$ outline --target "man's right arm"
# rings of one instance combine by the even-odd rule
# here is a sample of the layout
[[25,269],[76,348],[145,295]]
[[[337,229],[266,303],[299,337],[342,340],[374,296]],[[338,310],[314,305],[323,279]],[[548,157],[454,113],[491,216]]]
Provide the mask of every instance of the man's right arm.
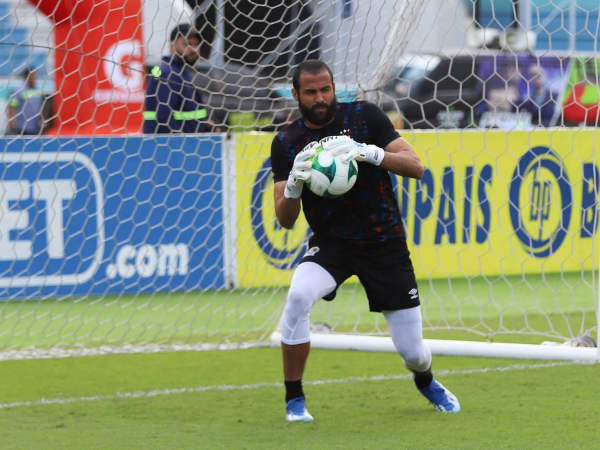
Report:
[[274,190],[276,215],[281,226],[288,229],[292,228],[299,215],[302,191],[305,182],[310,179],[310,170],[312,166],[311,158],[316,157],[316,147],[318,147],[318,142],[309,143],[302,151],[295,156],[293,163],[290,163],[286,156],[286,152],[279,138],[275,137],[272,144],[271,151],[271,164],[274,176],[275,183]]
[[301,198],[287,198],[284,194],[287,182],[288,181],[280,181],[275,183],[274,190],[274,195],[276,215],[278,221],[283,228],[292,229],[299,215],[301,206]]
[[274,186],[274,198],[276,217],[281,226],[287,229],[292,229],[299,215],[301,206],[301,196],[304,183],[310,178],[310,169],[312,165],[309,159],[316,155],[315,143],[310,144],[301,151],[294,159],[293,164],[288,158],[286,149],[282,143],[282,136],[276,136],[272,142],[271,153],[271,165],[275,181]]

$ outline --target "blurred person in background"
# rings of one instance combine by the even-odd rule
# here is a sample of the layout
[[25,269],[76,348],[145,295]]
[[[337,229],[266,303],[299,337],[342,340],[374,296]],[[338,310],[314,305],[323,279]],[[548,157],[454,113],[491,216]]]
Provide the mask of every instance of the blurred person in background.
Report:
[[201,36],[199,32],[189,24],[180,24],[171,31],[170,40],[170,55],[164,57],[162,63],[152,69],[147,85],[144,118],[143,133],[147,134],[162,133],[200,133],[210,131],[210,125],[207,120],[208,115],[201,92],[193,83],[195,74],[193,69],[200,57]]
[[551,87],[548,78],[540,64],[535,63],[530,65],[529,70],[529,77],[524,87],[526,91],[523,96],[526,99],[521,108],[532,113],[532,120],[534,125],[550,126],[554,114],[556,103],[552,98]]
[[487,110],[495,112],[516,112],[518,107],[523,101],[519,86],[521,81],[520,73],[515,65],[510,64],[505,69],[504,73],[500,72],[498,77],[499,81],[498,85],[488,89],[488,97]]
[[44,115],[45,97],[41,90],[35,88],[36,78],[36,72],[31,68],[26,68],[22,74],[24,81],[24,85],[12,94],[9,103],[8,115],[9,121],[8,130],[7,134],[16,135],[38,135],[42,133],[44,129]]

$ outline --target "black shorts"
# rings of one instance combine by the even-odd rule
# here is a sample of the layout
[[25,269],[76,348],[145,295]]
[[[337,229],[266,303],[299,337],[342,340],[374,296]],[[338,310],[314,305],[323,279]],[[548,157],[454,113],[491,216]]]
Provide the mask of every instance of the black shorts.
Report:
[[331,274],[336,282],[336,289],[323,299],[332,301],[336,295],[337,288],[352,275],[357,275],[366,292],[368,298],[370,311],[379,312],[386,310],[398,310],[412,308],[420,305],[417,283],[409,252],[404,238],[400,238],[383,242],[364,244],[357,244],[347,240],[314,236],[309,241],[309,248],[300,263],[313,262],[321,266]]

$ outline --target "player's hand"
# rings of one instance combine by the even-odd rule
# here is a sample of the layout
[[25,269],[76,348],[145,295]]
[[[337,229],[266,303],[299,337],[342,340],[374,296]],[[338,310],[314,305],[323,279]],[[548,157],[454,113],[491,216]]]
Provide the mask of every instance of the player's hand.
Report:
[[323,149],[331,152],[335,156],[341,156],[342,161],[346,162],[346,156],[357,148],[357,143],[349,137],[344,135],[340,136],[332,136],[326,137],[320,140],[319,143],[323,148]]
[[301,195],[304,182],[310,179],[310,171],[312,167],[312,163],[310,159],[316,156],[316,148],[319,146],[319,142],[312,142],[305,147],[295,158],[292,169],[289,176],[284,193],[285,198],[299,198]]
[[312,167],[312,163],[310,159],[316,156],[316,150],[319,146],[319,142],[312,142],[296,155],[291,173],[296,180],[307,181],[310,177],[310,170]]
[[368,144],[355,143],[356,147],[345,155],[343,158],[343,162],[348,163],[353,160],[360,162],[367,162],[377,166],[379,166],[383,160],[386,152],[382,149],[374,145]]

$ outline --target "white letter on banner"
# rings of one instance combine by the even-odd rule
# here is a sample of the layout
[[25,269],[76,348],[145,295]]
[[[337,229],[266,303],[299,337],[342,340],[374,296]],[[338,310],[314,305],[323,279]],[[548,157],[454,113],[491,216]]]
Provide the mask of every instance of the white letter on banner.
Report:
[[159,252],[158,275],[161,276],[167,275],[172,276],[176,274],[179,275],[185,275],[188,271],[189,251],[187,246],[183,244],[172,245],[174,244],[169,244],[159,246]]
[[9,210],[9,201],[26,200],[30,198],[30,182],[22,180],[20,181],[4,181],[0,182],[0,260],[23,260],[32,258],[32,241],[20,239],[16,241],[10,240],[10,231],[15,230],[22,230],[29,226],[29,213],[26,211],[14,211]]
[[118,252],[116,260],[116,264],[119,276],[124,279],[132,278],[136,273],[134,265],[128,263],[128,260],[135,257],[137,253],[134,247],[130,245],[124,245]]
[[137,272],[141,277],[146,278],[151,277],[156,271],[158,259],[157,253],[154,247],[150,245],[143,245],[139,250],[137,254],[136,260],[136,264]]
[[47,251],[50,258],[65,258],[63,209],[64,208],[63,201],[74,199],[76,192],[76,187],[73,181],[64,180],[62,181],[54,180],[52,181],[36,181],[34,184],[34,196],[35,200],[42,200],[46,202],[46,218],[47,227],[46,231],[47,237]]

